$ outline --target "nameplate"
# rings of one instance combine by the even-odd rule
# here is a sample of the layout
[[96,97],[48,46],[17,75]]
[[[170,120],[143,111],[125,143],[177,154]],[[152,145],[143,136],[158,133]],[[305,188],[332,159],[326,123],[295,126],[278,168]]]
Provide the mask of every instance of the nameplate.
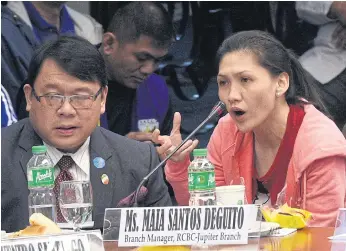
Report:
[[[99,251],[104,250],[102,241],[102,237],[99,231],[92,233],[66,233],[59,235],[52,235],[32,237],[25,237],[6,239],[1,241],[1,251]],[[95,242],[93,244],[90,242]]]
[[242,206],[214,206],[192,207],[171,207],[149,208],[125,208],[121,209],[119,237],[118,246],[145,246],[168,245],[202,245],[241,244],[248,244],[248,233],[251,222],[256,222],[258,207],[251,205],[244,205]]

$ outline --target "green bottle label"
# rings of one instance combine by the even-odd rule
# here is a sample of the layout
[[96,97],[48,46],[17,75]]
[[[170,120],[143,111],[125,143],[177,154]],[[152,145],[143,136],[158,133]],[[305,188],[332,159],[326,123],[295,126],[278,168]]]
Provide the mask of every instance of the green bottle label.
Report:
[[202,172],[195,172],[189,173],[189,177],[188,181],[189,187],[189,191],[202,190],[207,190],[214,189],[215,187],[215,175],[213,171],[204,171]]
[[28,186],[29,188],[42,187],[50,187],[54,186],[54,167],[50,167],[52,168],[42,168],[32,169],[28,172],[30,172],[28,176]]

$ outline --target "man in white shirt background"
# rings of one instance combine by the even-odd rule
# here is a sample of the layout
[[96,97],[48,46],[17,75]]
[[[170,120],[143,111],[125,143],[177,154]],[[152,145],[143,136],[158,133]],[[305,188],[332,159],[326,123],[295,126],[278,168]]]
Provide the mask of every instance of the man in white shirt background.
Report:
[[318,33],[314,41],[314,46],[300,57],[300,61],[304,68],[313,78],[319,82],[317,85],[319,94],[327,107],[334,121],[341,130],[346,124],[346,1],[298,1],[296,4],[297,15],[302,19],[312,24],[319,26]]

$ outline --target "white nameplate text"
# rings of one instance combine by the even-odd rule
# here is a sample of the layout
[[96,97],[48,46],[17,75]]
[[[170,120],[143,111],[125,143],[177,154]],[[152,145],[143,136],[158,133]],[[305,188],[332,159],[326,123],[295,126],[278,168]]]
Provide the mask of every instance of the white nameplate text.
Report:
[[257,216],[258,208],[253,205],[248,205],[238,206],[234,206],[214,206],[192,207],[171,207],[149,208],[125,208],[121,209],[119,240],[118,246],[144,246],[167,245],[176,245],[237,244],[248,244],[248,232],[251,222],[255,222]]
[[66,234],[62,235],[55,235],[38,237],[34,237],[13,239],[2,240],[1,247],[1,251],[14,251],[12,250],[19,251],[91,251],[87,235],[85,234],[73,234],[69,235]]

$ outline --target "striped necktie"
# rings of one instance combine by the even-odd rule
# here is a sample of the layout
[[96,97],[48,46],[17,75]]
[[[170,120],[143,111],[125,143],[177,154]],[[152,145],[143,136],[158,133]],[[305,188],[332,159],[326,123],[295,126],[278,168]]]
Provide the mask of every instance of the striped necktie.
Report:
[[66,221],[61,212],[59,203],[60,187],[60,183],[63,181],[68,181],[73,180],[72,174],[71,174],[69,170],[71,169],[74,163],[74,162],[71,156],[65,155],[58,161],[57,165],[60,169],[60,174],[56,177],[55,182],[54,191],[56,198],[57,223],[58,222],[66,222]]

